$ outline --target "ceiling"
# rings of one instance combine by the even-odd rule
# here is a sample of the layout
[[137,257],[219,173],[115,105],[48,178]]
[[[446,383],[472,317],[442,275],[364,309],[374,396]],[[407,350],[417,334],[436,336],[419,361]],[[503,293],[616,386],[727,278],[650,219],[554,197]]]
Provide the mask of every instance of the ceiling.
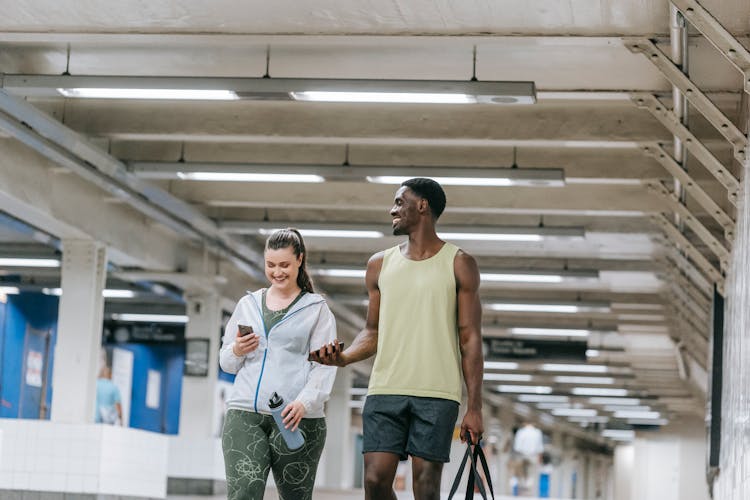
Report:
[[[673,156],[673,133],[659,117],[660,107],[672,108],[672,84],[648,57],[629,48],[648,39],[670,54],[669,4],[665,1],[546,1],[384,2],[354,1],[280,2],[193,1],[53,2],[44,0],[7,5],[0,23],[0,67],[6,99],[0,106],[0,199],[5,213],[58,239],[92,237],[108,243],[113,270],[124,281],[146,278],[187,290],[206,275],[230,301],[259,283],[257,255],[264,239],[254,231],[263,224],[387,229],[395,187],[352,178],[313,184],[181,180],[176,172],[205,165],[229,164],[236,170],[293,166],[315,174],[319,167],[345,166],[373,173],[388,167],[447,167],[457,174],[463,169],[564,169],[565,184],[557,187],[446,186],[448,206],[439,224],[478,233],[510,227],[579,228],[583,236],[522,242],[455,241],[477,259],[482,272],[598,271],[598,278],[551,283],[483,282],[485,337],[508,337],[511,327],[591,329],[588,348],[599,352],[588,364],[609,366],[615,384],[594,384],[600,388],[622,388],[668,418],[704,413],[712,286],[724,270],[735,209],[726,189],[690,149],[686,163],[692,186],[681,205],[672,200],[673,177],[655,152],[659,144]],[[537,87],[536,105],[327,103],[280,100],[203,101],[74,99],[18,82],[16,75],[42,76],[177,77],[185,89],[212,79],[346,79],[532,81]],[[741,74],[702,36],[691,28],[688,45],[690,79],[739,129],[746,118]],[[369,255],[400,241],[389,236],[371,239],[307,238],[313,269],[363,269]],[[316,276],[316,283],[330,295],[344,335],[350,338],[363,321],[363,279]],[[735,179],[741,168],[731,145],[698,108],[689,106],[689,130]],[[746,0],[712,1],[701,4],[747,48],[750,29]],[[535,303],[596,303],[610,306],[606,311],[567,313],[500,312],[486,306],[504,300]],[[571,386],[556,382],[540,363],[528,362],[513,370],[487,370],[493,373],[532,375],[530,386],[552,384],[555,394],[569,394]],[[0,249],[31,254],[40,242],[7,223],[0,231]],[[143,200],[173,209],[186,223],[174,224],[144,212]],[[64,155],[79,162],[74,167],[50,153],[51,130],[73,131],[83,136],[60,134]],[[34,152],[27,132],[46,137]],[[572,396],[568,403],[590,407],[588,398]],[[488,398],[499,383],[487,381]]]

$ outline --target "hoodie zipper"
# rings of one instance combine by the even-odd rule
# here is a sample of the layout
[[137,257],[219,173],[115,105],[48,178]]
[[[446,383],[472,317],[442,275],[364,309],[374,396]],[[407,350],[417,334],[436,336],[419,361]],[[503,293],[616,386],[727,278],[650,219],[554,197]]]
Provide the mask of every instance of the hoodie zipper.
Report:
[[254,399],[254,410],[257,414],[258,410],[257,405],[260,387],[264,372],[267,355],[269,344],[268,339],[271,330],[272,330],[300,311],[305,309],[313,305],[320,303],[322,301],[317,301],[306,305],[286,314],[283,318],[268,331],[265,330],[265,324],[263,317],[262,310],[254,299],[253,302],[258,310],[263,328],[263,332],[266,339],[266,348],[264,352],[261,369],[256,387],[256,391]]

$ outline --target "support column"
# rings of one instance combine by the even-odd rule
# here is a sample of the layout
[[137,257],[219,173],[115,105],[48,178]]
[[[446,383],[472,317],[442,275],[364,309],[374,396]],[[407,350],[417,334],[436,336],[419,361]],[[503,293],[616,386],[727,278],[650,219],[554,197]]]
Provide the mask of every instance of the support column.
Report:
[[345,489],[352,488],[354,476],[353,466],[354,458],[354,452],[351,427],[351,408],[349,407],[350,391],[352,384],[352,368],[339,368],[330,398],[326,406],[327,430],[326,443],[321,461],[323,476],[323,486],[330,488]]
[[[185,329],[186,347],[186,364],[195,363],[201,364],[205,359],[202,354],[207,354],[207,376],[184,376],[182,382],[179,431],[180,436],[200,438],[214,438],[214,424],[219,408],[215,403],[218,377],[218,356],[221,338],[221,312],[219,295],[214,292],[188,293],[186,310],[189,320]],[[191,353],[196,356],[194,361],[190,359]],[[198,341],[205,340],[207,345]]]
[[216,292],[203,290],[194,292],[186,292],[186,312],[189,319],[185,329],[186,347],[186,369],[206,368],[205,375],[184,375],[182,381],[179,429],[179,435],[170,437],[169,444],[167,493],[179,495],[189,495],[193,494],[210,495],[225,493],[225,472],[220,438],[215,435],[215,426],[221,410],[218,392],[218,355],[221,339],[221,316],[220,297]]
[[104,301],[102,295],[106,277],[106,248],[102,243],[90,240],[64,240],[61,270],[61,285],[63,293],[60,299],[58,327],[52,383],[53,391],[50,420],[61,423],[93,423],[94,419],[98,362],[101,347],[102,321]]

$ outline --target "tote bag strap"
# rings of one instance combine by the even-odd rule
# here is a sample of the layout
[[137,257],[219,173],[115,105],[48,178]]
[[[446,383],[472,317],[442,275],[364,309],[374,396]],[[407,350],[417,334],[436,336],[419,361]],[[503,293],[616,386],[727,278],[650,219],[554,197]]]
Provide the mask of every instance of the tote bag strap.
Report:
[[487,500],[487,496],[485,487],[481,477],[478,473],[477,466],[477,458],[481,464],[485,478],[489,487],[493,500],[494,500],[494,492],[492,487],[486,458],[480,446],[476,445],[472,448],[471,440],[467,438],[467,447],[449,493],[448,500],[452,499],[457,490],[467,461],[470,463],[468,475],[467,487],[465,499],[468,500],[473,499],[475,481],[482,499]]

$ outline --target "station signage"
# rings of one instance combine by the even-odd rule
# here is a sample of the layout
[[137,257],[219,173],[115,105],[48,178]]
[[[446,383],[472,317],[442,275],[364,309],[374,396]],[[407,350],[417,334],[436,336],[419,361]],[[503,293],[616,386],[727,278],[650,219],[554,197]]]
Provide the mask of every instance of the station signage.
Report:
[[483,340],[483,345],[485,360],[522,360],[526,359],[531,360],[586,361],[587,342],[583,341],[566,341],[508,338],[490,338]]

